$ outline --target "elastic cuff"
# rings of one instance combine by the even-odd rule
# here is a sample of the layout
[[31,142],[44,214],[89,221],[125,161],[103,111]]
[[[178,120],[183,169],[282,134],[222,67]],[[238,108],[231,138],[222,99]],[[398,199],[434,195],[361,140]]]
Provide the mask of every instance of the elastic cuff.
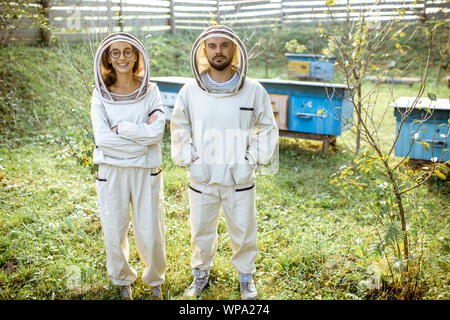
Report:
[[192,275],[197,278],[208,278],[209,276],[209,270],[205,270],[193,269],[192,271]]
[[256,160],[251,154],[247,152],[245,156],[245,158],[249,164],[255,167],[257,165],[257,161]]
[[[123,131],[123,122],[121,122],[116,125],[116,130],[114,132],[118,135],[119,135],[119,131],[123,132],[121,131]],[[121,130],[119,130],[119,125],[121,128]]]
[[244,274],[238,273],[238,278],[239,282],[251,282],[253,279],[253,275],[251,274]]
[[146,283],[147,285],[151,287],[155,287],[161,285],[165,284],[164,283],[164,280],[159,280],[161,281],[158,281],[150,283]]
[[190,165],[191,164],[192,164],[199,159],[199,156],[196,154],[195,153],[192,157]]
[[111,280],[112,283],[117,286],[124,286],[131,285],[135,282],[133,281],[126,280],[122,281]]

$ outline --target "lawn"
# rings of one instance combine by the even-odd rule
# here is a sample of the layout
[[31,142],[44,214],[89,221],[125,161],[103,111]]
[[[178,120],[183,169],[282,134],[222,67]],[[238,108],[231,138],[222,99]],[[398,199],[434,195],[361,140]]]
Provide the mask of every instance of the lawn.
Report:
[[[119,299],[119,291],[107,278],[103,237],[96,203],[95,178],[89,167],[82,165],[71,156],[70,144],[79,140],[82,127],[89,127],[89,97],[78,78],[56,48],[14,46],[0,49],[2,122],[0,128],[0,299]],[[372,249],[376,239],[373,226],[369,218],[367,204],[358,197],[359,190],[346,191],[330,183],[331,176],[343,166],[353,162],[353,155],[343,147],[353,145],[353,136],[345,134],[337,140],[337,152],[326,155],[320,153],[321,145],[317,142],[284,138],[279,139],[279,171],[273,175],[257,175],[258,254],[255,279],[261,299],[387,299],[396,297],[389,294],[384,259]],[[434,177],[431,182],[410,192],[407,199],[408,221],[415,247],[420,247],[423,258],[420,286],[416,298],[449,300],[450,296],[449,283],[450,242],[449,223],[449,183]],[[174,165],[170,157],[170,133],[167,129],[162,143],[167,264],[166,279],[163,288],[165,299],[182,299],[182,293],[190,282],[190,238],[187,171]],[[219,244],[209,284],[201,299],[239,299],[239,285],[236,272],[230,262],[231,248],[226,225],[222,216],[218,228]],[[392,110],[384,110],[393,98],[417,93],[417,86],[400,85],[390,88],[386,85],[380,88],[375,115],[379,119],[384,116],[383,125],[379,133],[386,144],[393,139],[395,124]],[[130,229],[130,262],[141,276],[143,270]],[[148,299],[149,288],[139,278],[133,285],[136,299]],[[443,83],[427,89],[441,97],[448,97],[450,90]],[[80,57],[80,64],[90,66],[89,50],[73,46]],[[161,62],[154,66],[152,76],[168,75]],[[285,67],[279,62],[269,73],[285,77]],[[263,74],[257,64],[250,69],[250,77],[261,78]],[[180,71],[181,75],[190,76],[188,68]],[[58,93],[64,93],[63,100],[57,97]],[[368,90],[370,83],[365,83],[364,89]]]

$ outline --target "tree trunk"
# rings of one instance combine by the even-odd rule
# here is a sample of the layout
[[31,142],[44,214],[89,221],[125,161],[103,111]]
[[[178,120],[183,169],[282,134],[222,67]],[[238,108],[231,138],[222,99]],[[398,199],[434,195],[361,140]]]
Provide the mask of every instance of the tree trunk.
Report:
[[403,244],[404,248],[403,249],[404,257],[406,260],[406,272],[409,268],[409,256],[408,239],[406,227],[406,221],[404,209],[402,201],[402,196],[392,171],[387,162],[387,160],[383,161],[383,162],[388,174],[389,178],[394,189],[394,193],[398,207],[398,211],[401,224],[402,232]]
[[356,102],[355,109],[357,115],[356,132],[355,151],[355,155],[358,155],[360,150],[361,132],[361,124],[362,118],[361,120],[362,115],[361,113],[362,109],[362,105],[361,98],[362,100],[361,93],[361,85],[358,74],[354,76],[358,78],[356,78],[358,82],[358,84],[355,89],[356,98]]
[[45,25],[41,27],[42,37],[42,43],[47,46],[51,46],[51,40],[52,36],[49,27],[50,29],[50,21],[51,23],[50,15],[49,11],[51,7],[51,5],[50,1],[46,0],[42,0],[41,2],[42,8],[42,14],[47,22],[47,25]]

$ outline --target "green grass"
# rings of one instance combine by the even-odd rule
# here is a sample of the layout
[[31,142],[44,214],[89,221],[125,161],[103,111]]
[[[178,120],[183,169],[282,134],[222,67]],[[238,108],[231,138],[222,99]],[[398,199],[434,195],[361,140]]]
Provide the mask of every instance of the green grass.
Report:
[[[88,169],[81,167],[72,161],[58,159],[59,149],[42,142],[21,146],[12,150],[2,149],[0,154],[2,166],[0,224],[1,231],[0,254],[0,270],[1,299],[119,299],[117,289],[107,280],[103,239],[97,210],[94,180]],[[358,287],[361,282],[371,277],[380,260],[365,253],[363,243],[372,239],[371,229],[354,219],[364,210],[365,203],[353,203],[328,183],[329,176],[349,160],[345,154],[327,156],[319,153],[306,142],[283,138],[280,142],[280,170],[275,176],[257,176],[258,243],[259,253],[256,263],[256,279],[261,299],[349,299],[366,297]],[[167,262],[166,281],[163,287],[166,299],[181,299],[183,291],[191,281],[190,268],[190,241],[189,212],[187,196],[187,175],[186,170],[174,167],[169,158],[169,131],[164,136],[164,182]],[[439,192],[429,192],[424,188],[414,194],[417,206],[428,210],[425,233],[427,247],[424,271],[429,277],[429,288],[423,297],[433,299],[448,299],[448,257],[450,240],[448,236],[448,198]],[[225,222],[222,217],[219,224],[219,246],[209,286],[202,299],[239,299],[237,275],[230,262],[231,250]],[[141,275],[144,267],[138,257],[130,229],[131,263]],[[146,299],[149,290],[139,278],[134,285],[136,299]]]
[[[79,165],[71,156],[67,141],[77,141],[84,125],[89,128],[89,97],[73,70],[65,64],[55,48],[14,46],[0,49],[0,67],[7,81],[0,83],[2,109],[0,163],[0,299],[119,299],[118,289],[107,278],[103,237],[97,208],[94,176],[87,167]],[[280,137],[279,150],[279,169],[276,175],[257,175],[258,254],[255,279],[261,299],[385,299],[384,291],[369,290],[367,284],[375,278],[386,283],[385,264],[383,258],[373,253],[371,247],[375,241],[374,229],[369,221],[367,204],[356,190],[346,192],[329,183],[331,175],[354,160],[352,154],[343,150],[344,146],[352,146],[353,136],[346,134],[338,139],[338,152],[327,155],[320,153],[321,143]],[[407,194],[408,226],[413,240],[423,247],[422,284],[417,298],[449,300],[449,281],[450,242],[449,231],[449,183],[434,179],[428,184]],[[167,264],[166,281],[163,287],[165,299],[183,299],[182,294],[192,279],[190,272],[190,237],[187,171],[174,165],[170,158],[170,133],[167,129],[162,143]],[[225,222],[222,216],[219,223],[218,251],[211,273],[210,284],[201,299],[239,299],[239,286],[236,272],[230,262],[232,252]],[[382,86],[376,105],[376,118],[380,119],[391,100],[403,95],[414,95],[418,87],[393,86],[394,94],[391,98],[389,86]],[[135,299],[147,299],[150,290],[140,279],[144,267],[138,256],[130,228],[130,262],[140,275],[133,285]],[[393,138],[395,123],[392,110],[387,110],[380,132],[380,138],[387,145]],[[74,44],[70,50],[82,56],[79,61],[88,67],[90,62],[89,52]],[[160,68],[154,67],[152,76],[166,75],[169,65],[160,54]],[[448,88],[441,84],[437,87],[431,86],[425,90],[446,98],[449,94]],[[262,66],[255,62],[250,69],[250,75],[255,78],[263,77]],[[270,68],[270,75],[282,75],[286,68],[283,62]],[[57,91],[51,91],[54,80],[56,74],[64,85]],[[74,110],[72,115],[54,94],[62,93],[64,102]],[[160,48],[163,55],[169,48],[170,40]],[[62,129],[66,129],[66,142],[60,140]],[[188,68],[179,75],[190,76]],[[372,85],[364,83],[364,90]]]

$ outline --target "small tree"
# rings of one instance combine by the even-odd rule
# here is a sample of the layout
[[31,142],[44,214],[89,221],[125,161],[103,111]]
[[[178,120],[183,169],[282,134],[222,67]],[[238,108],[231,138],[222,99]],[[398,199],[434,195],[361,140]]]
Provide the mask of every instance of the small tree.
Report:
[[[397,38],[406,38],[403,29],[406,25],[402,25],[394,18],[374,28],[367,19],[363,9],[358,19],[347,24],[336,22],[333,6],[335,1],[327,1],[328,11],[331,22],[327,32],[322,27],[323,36],[329,38],[336,46],[335,54],[338,65],[344,76],[347,87],[350,94],[348,98],[354,107],[354,120],[346,127],[356,136],[353,163],[342,167],[332,178],[331,183],[343,188],[357,188],[359,196],[368,202],[369,218],[367,222],[374,226],[378,239],[372,250],[386,259],[392,287],[401,288],[398,298],[413,297],[416,292],[421,263],[421,255],[412,255],[407,222],[408,216],[412,216],[405,205],[406,194],[426,183],[435,172],[439,172],[439,162],[445,154],[432,165],[428,171],[415,172],[402,166],[407,160],[407,156],[401,159],[393,157],[394,146],[399,137],[400,131],[408,118],[420,102],[427,84],[431,50],[435,33],[441,24],[437,22],[431,30],[423,29],[428,39],[428,51],[426,57],[415,57],[418,66],[423,66],[421,79],[415,99],[411,106],[401,113],[400,126],[390,146],[386,146],[379,136],[379,132],[385,118],[386,111],[380,120],[374,117],[374,106],[377,101],[381,83],[376,83],[367,90],[363,90],[363,80],[369,71],[376,72],[380,76],[386,75],[392,62],[388,59],[380,59],[381,54],[385,54],[388,42],[394,41],[398,56],[407,54],[407,43],[401,43]],[[422,124],[432,116],[434,110],[428,108],[426,116],[417,121],[417,133],[421,130]],[[433,148],[422,140],[423,148]],[[429,94],[429,98],[436,99],[435,94]],[[394,94],[391,87],[390,92],[392,101]],[[346,10],[352,10],[350,4]],[[419,24],[418,29],[422,30]]]

